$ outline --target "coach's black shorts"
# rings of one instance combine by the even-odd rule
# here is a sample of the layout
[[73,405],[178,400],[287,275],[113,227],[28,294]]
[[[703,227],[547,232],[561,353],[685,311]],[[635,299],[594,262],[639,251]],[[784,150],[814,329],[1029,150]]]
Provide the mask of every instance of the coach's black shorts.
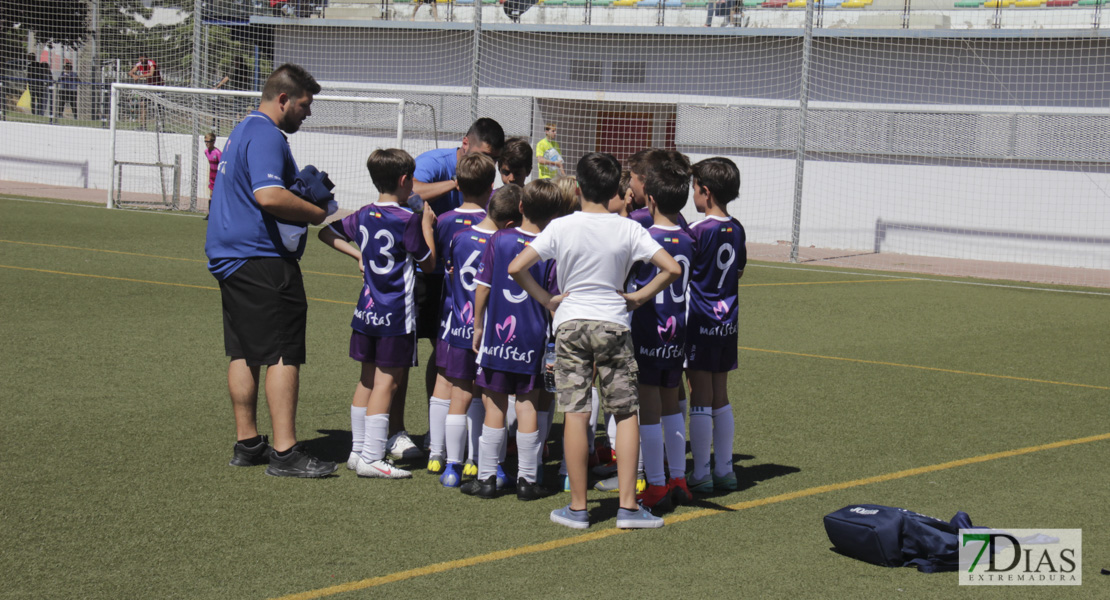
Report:
[[418,307],[417,326],[417,338],[435,339],[438,333],[443,302],[443,295],[444,275],[416,271],[416,299]]
[[301,272],[296,260],[279,258],[251,258],[227,278],[220,281],[224,327],[225,351],[233,359],[244,358],[249,366],[272,365],[281,362],[287,365],[305,364],[307,303]]

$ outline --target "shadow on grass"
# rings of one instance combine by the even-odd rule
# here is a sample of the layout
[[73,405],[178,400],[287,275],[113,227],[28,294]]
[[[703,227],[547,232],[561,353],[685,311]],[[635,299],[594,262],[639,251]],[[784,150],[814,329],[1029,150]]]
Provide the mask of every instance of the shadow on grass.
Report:
[[323,460],[341,463],[346,463],[352,447],[352,436],[350,431],[344,430],[316,430],[322,436],[313,439],[303,440],[303,445],[309,454]]

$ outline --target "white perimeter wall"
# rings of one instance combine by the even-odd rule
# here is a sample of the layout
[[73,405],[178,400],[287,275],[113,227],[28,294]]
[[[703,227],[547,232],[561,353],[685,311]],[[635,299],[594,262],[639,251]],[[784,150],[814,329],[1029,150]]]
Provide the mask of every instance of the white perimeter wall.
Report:
[[[808,161],[806,165],[801,224],[801,245],[864,252],[874,249],[877,220],[937,228],[935,232],[891,230],[882,245],[883,252],[1061,266],[1110,269],[1110,244],[1053,241],[1045,236],[1107,238],[1110,234],[1110,174],[1021,168],[960,167]],[[109,187],[109,131],[96,129],[0,122],[0,135],[6,149],[0,152],[0,179],[105,190]],[[742,173],[741,197],[730,209],[746,226],[749,240],[763,244],[790,240],[795,165],[793,159],[734,157]],[[341,207],[352,210],[377,198],[365,169],[365,159],[374,148],[395,146],[394,139],[328,135],[304,132],[289,137],[299,165],[314,164],[332,175]],[[156,153],[153,132],[118,132],[119,160],[151,162]],[[163,161],[172,162],[174,153],[182,156],[182,198],[188,198],[193,143],[189,135],[164,136]],[[160,187],[153,170],[127,168],[124,179],[124,191],[159,193]],[[207,166],[200,155],[197,186],[202,198],[207,196]],[[405,142],[406,150],[415,155],[433,147],[432,142]],[[943,232],[952,228],[990,230],[1004,235],[989,235]],[[696,220],[691,201],[684,212]],[[703,154],[690,154],[693,162],[707,157]]]

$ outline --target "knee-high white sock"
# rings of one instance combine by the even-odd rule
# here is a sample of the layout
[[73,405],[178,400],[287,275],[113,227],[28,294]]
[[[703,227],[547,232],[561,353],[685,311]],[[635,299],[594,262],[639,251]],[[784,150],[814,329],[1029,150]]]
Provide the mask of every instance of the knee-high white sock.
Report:
[[351,453],[361,453],[364,446],[365,436],[366,407],[358,407],[352,405],[350,413],[351,421],[352,443]]
[[714,475],[722,477],[732,473],[734,468],[732,462],[734,435],[734,418],[731,405],[726,405],[712,411],[714,459]]
[[493,428],[483,425],[478,458],[478,479],[484,480],[495,475],[500,453],[505,445],[507,433],[506,428]]
[[379,460],[385,458],[387,439],[388,441],[389,418],[389,414],[365,415],[365,439],[361,457],[368,462]]
[[665,453],[668,465],[668,478],[671,479],[684,477],[685,473],[686,452],[685,445],[686,441],[684,419],[680,414],[662,416],[661,421]]
[[705,479],[710,473],[710,463],[711,445],[713,437],[713,419],[710,407],[703,407],[695,406],[690,408],[690,417],[689,422],[691,450],[693,458],[693,478],[698,481]]
[[595,452],[595,444],[597,420],[600,404],[599,392],[597,387],[591,387],[591,407],[589,421],[589,429],[587,433],[587,438],[590,455]]
[[688,399],[680,399],[679,402],[679,411],[678,415],[682,417],[684,423],[687,413]]
[[464,452],[466,447],[467,431],[467,419],[466,415],[452,415],[448,414],[445,419],[445,436],[446,458],[448,462],[462,463],[464,459]]
[[429,400],[429,453],[434,455],[437,454],[442,456],[445,452],[445,425],[446,419],[450,406],[450,400],[432,396]]
[[639,428],[641,448],[643,459],[643,468],[647,482],[651,485],[666,485],[666,478],[664,467],[663,431],[661,424],[647,425],[641,424]]
[[474,397],[471,402],[466,413],[468,435],[467,442],[467,454],[466,458],[473,461],[477,464],[477,458],[479,451],[479,444],[485,413],[484,405],[480,397]]
[[518,476],[523,478],[530,483],[535,483],[537,474],[540,444],[539,441],[539,432],[523,433],[518,430],[516,434],[516,438],[518,451]]
[[505,428],[511,433],[515,433],[517,421],[516,412],[516,401],[515,396],[509,396],[508,401],[508,405],[505,417]]

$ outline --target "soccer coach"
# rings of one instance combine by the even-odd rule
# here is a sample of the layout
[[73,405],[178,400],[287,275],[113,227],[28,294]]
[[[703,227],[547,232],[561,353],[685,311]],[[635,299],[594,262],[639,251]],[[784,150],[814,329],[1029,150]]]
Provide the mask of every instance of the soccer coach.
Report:
[[[289,191],[299,173],[285,134],[295,133],[311,112],[312,97],[322,89],[312,76],[299,65],[285,64],[274,71],[265,82],[260,106],[237,125],[227,140],[213,190],[205,249],[211,273],[219,280],[222,301],[225,351],[230,358],[228,383],[238,438],[233,450],[232,466],[251,466],[269,462],[266,473],[273,476],[324,477],[336,471],[336,464],[309,456],[296,441],[295,422],[299,388],[299,368],[305,361],[306,297],[298,262],[304,251],[305,235],[292,242],[279,231],[277,219],[298,225],[319,224],[326,218],[326,211]],[[256,419],[260,366],[266,365],[265,391],[273,428],[273,447],[258,433]]]

